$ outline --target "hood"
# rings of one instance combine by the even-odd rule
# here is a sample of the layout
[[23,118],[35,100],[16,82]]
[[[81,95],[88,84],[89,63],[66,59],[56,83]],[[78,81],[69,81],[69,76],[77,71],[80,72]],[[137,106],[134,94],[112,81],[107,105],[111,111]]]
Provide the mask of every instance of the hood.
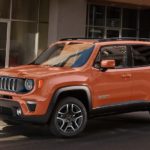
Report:
[[24,78],[28,77],[30,78],[34,77],[36,78],[41,77],[39,78],[47,76],[60,74],[65,73],[69,73],[74,72],[77,70],[73,68],[67,68],[53,67],[38,65],[23,65],[25,66],[13,67],[5,69],[1,69],[0,72],[0,76],[4,76],[19,77]]

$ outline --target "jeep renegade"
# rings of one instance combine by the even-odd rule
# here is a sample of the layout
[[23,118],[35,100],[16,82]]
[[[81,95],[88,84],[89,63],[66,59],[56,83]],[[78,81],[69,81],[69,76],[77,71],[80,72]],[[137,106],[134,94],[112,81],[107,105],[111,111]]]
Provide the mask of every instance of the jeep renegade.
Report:
[[25,122],[38,124],[42,125],[47,124],[52,134],[62,137],[71,137],[77,135],[83,131],[87,123],[87,119],[96,116],[101,116],[113,114],[137,111],[150,111],[150,105],[150,42],[142,40],[120,39],[116,40],[80,39],[66,39],[54,43],[35,60],[30,64],[22,66],[3,69],[0,70],[0,116],[2,121],[12,124],[15,122]]

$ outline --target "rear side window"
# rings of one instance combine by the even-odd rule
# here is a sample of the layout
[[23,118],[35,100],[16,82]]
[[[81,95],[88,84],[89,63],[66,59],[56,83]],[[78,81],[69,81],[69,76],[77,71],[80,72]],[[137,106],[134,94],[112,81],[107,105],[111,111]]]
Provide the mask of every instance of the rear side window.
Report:
[[133,65],[134,67],[143,66],[149,66],[150,64],[150,46],[140,45],[134,45],[132,46],[133,60]]
[[115,60],[116,65],[116,69],[118,69],[125,68],[127,65],[127,48],[128,47],[119,45],[117,46],[107,46],[102,48],[100,52],[99,56],[98,56],[100,61],[105,60],[111,60],[111,59]]

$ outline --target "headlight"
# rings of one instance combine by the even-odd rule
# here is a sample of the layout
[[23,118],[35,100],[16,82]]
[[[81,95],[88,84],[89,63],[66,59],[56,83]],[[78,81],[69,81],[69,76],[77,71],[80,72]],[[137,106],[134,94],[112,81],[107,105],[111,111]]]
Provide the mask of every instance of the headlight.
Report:
[[31,91],[34,87],[34,81],[30,79],[26,79],[25,82],[25,86],[26,90]]

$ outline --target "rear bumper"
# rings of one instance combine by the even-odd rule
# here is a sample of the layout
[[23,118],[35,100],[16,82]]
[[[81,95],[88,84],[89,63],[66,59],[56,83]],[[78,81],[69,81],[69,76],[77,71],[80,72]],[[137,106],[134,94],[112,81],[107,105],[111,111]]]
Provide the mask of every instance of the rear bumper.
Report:
[[15,101],[6,99],[0,99],[0,119],[3,120],[10,120],[22,123],[29,123],[40,124],[44,124],[48,122],[49,117],[46,113],[46,115],[38,116],[24,116],[23,113],[20,115],[17,114],[17,110],[20,109],[21,111],[22,113],[22,111],[21,107],[19,103]]

